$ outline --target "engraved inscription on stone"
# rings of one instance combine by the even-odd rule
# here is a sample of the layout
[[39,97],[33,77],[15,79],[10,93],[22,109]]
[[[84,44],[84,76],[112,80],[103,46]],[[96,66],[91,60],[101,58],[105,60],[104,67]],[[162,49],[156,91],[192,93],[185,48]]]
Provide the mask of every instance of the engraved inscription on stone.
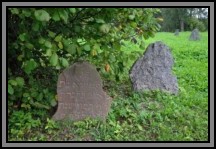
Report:
[[103,91],[102,86],[102,82],[96,68],[87,62],[77,62],[67,69],[62,72],[59,76],[57,85],[58,107],[56,112],[53,117],[54,120],[61,120],[67,118],[74,120],[79,120],[87,118],[85,117],[99,118],[105,120],[109,110],[111,103],[111,98]]

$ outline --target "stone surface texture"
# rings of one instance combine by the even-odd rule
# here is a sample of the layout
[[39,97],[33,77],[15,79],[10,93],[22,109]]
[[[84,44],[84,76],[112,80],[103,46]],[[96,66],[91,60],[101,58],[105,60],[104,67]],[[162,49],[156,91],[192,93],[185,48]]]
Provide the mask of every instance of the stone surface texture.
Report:
[[169,47],[162,43],[160,40],[156,42],[149,45],[144,53],[144,55],[135,62],[132,67],[130,71],[130,77],[132,84],[133,89],[137,91],[144,90],[158,90],[167,91],[171,93],[176,94],[178,93],[178,87],[177,78],[173,75],[172,74],[172,67],[174,63]]
[[57,85],[58,107],[56,112],[53,117],[54,120],[61,120],[67,118],[74,120],[80,120],[84,119],[88,117],[95,118],[103,119],[104,121],[108,113],[111,103],[111,98],[103,91],[102,86],[102,81],[95,67],[87,62],[79,62],[75,63],[67,69],[64,70],[59,76]]

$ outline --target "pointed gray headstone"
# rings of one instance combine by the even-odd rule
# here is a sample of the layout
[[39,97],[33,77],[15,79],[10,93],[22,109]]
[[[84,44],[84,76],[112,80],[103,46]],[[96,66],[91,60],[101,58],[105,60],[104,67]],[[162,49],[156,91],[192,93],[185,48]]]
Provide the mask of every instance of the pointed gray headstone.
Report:
[[137,91],[146,90],[158,90],[156,89],[167,91],[171,93],[176,94],[178,93],[178,89],[177,78],[173,75],[172,74],[173,58],[170,51],[169,47],[168,47],[164,44],[162,42],[158,41],[149,45],[144,53],[144,55],[135,62],[132,67],[130,71],[130,78],[132,83],[133,89]]

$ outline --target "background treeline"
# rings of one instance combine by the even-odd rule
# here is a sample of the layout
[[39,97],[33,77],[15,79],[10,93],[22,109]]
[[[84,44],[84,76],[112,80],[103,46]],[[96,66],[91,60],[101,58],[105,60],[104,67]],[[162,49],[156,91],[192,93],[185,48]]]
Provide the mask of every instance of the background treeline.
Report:
[[170,32],[174,32],[176,30],[174,29],[179,29],[181,31],[190,31],[194,29],[194,28],[198,28],[201,32],[209,30],[208,29],[208,8],[160,8],[161,12],[155,16],[161,18],[161,23],[160,21],[161,29],[160,31]]

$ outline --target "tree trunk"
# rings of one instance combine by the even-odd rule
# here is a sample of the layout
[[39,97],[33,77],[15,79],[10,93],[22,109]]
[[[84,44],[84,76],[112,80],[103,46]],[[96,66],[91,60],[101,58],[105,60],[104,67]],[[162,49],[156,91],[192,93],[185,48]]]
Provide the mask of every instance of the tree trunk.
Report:
[[180,24],[181,32],[184,32],[184,22],[181,18]]

